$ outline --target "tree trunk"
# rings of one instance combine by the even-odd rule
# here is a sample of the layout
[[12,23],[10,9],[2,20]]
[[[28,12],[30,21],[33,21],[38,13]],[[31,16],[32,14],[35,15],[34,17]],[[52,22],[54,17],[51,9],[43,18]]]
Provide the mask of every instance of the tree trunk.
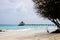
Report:
[[57,28],[59,28],[54,31],[50,33],[60,33],[60,25],[57,19],[49,19],[50,21],[54,23],[57,27]]
[[49,19],[50,21],[54,23],[57,27],[58,28],[60,29],[60,25],[57,19]]

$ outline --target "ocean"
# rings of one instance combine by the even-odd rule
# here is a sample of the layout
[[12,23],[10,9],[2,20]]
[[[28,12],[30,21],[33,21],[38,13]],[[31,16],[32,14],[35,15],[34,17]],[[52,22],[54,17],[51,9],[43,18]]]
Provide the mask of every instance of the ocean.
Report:
[[0,25],[0,30],[6,30],[12,32],[10,31],[14,32],[18,32],[16,31],[22,32],[22,31],[35,32],[46,32],[48,30],[51,32],[57,29],[58,28],[54,25],[26,25],[22,26],[12,25]]
[[22,26],[12,25],[0,25],[0,30],[5,29],[23,29],[34,28],[42,28],[40,29],[44,28],[53,29],[57,27],[55,25],[47,24],[29,24],[27,25]]

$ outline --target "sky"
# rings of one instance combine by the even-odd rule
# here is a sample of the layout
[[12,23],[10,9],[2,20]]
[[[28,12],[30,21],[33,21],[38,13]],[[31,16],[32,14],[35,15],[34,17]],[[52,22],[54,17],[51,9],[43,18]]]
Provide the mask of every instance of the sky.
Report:
[[17,25],[22,21],[27,24],[51,24],[53,23],[49,21],[49,20],[37,15],[36,10],[34,8],[34,4],[32,0],[0,0],[0,24],[16,24]]

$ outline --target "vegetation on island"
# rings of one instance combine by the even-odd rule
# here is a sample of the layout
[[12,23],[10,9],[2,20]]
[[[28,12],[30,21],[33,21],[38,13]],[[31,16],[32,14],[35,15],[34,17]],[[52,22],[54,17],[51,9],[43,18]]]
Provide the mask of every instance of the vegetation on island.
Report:
[[17,25],[20,26],[24,26],[26,24],[22,21]]
[[38,15],[43,17],[46,18],[52,22],[56,25],[58,29],[52,32],[53,33],[60,33],[60,22],[59,24],[60,20],[60,0],[33,0],[33,1],[35,4],[35,8],[37,11]]

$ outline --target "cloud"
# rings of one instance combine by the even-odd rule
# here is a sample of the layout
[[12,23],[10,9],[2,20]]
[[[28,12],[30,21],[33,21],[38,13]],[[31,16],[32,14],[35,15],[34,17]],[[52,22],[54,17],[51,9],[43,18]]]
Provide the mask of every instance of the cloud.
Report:
[[19,24],[19,22],[23,21],[27,24],[38,24],[43,23],[41,24],[46,23],[52,23],[50,21],[46,20],[45,21],[40,17],[39,19],[38,15],[36,15],[33,2],[31,1],[33,0],[0,0],[0,24]]

